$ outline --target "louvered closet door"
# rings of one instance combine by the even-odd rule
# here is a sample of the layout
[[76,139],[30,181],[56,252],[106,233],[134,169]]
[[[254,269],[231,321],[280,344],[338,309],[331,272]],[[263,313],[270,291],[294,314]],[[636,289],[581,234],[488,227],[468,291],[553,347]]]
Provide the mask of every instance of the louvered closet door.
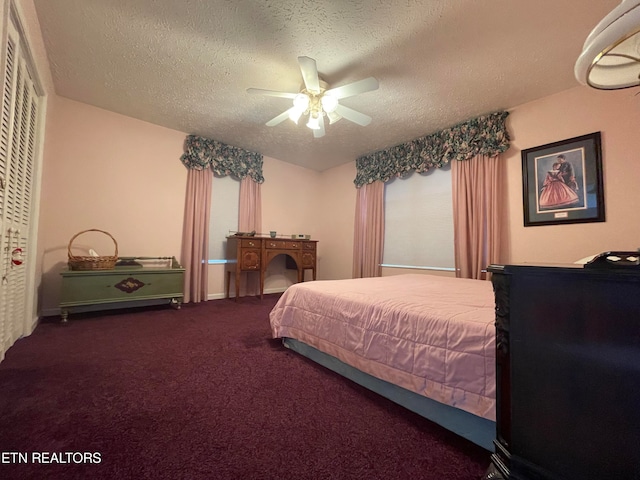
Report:
[[32,260],[28,252],[32,203],[36,138],[38,114],[38,97],[25,60],[20,51],[19,34],[10,21],[8,27],[8,40],[5,51],[5,62],[0,133],[0,218],[2,224],[0,235],[2,249],[0,256],[1,279],[0,288],[0,360],[6,351],[20,336],[26,333],[29,308],[27,304],[28,300],[27,270],[28,262]]

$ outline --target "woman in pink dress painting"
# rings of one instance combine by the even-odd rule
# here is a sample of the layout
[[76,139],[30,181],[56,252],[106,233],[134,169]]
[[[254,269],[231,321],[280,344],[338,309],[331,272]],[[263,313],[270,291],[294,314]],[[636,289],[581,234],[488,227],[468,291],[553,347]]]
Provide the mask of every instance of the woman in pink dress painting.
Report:
[[556,208],[570,206],[579,203],[579,198],[577,192],[565,183],[561,167],[563,162],[560,160],[553,164],[552,169],[547,172],[539,198],[539,204],[540,208]]

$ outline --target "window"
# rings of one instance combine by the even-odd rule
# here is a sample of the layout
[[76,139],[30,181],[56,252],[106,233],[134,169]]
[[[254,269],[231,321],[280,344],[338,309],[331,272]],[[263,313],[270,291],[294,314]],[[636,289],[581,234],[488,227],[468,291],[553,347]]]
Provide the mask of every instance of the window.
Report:
[[209,264],[226,263],[226,238],[231,232],[236,232],[238,227],[239,209],[240,181],[231,176],[227,176],[221,177],[214,175],[212,183],[212,193],[209,232]]
[[414,173],[405,178],[397,178],[385,184],[385,231],[383,261],[382,267],[392,267],[455,271],[452,192],[451,171],[449,166],[428,171],[425,175]]

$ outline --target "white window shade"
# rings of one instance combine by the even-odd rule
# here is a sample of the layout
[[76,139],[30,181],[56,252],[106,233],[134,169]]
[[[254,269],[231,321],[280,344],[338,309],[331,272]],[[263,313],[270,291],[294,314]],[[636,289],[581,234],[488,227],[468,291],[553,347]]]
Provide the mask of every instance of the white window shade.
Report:
[[395,179],[385,184],[385,231],[383,261],[383,267],[421,268],[443,270],[455,270],[451,173],[450,168],[441,168],[430,171],[425,175],[413,173],[408,177]]
[[237,231],[238,225],[240,181],[230,176],[219,177],[214,175],[212,185],[211,206],[209,232],[209,255],[210,263],[218,263],[226,258],[226,238],[232,232]]

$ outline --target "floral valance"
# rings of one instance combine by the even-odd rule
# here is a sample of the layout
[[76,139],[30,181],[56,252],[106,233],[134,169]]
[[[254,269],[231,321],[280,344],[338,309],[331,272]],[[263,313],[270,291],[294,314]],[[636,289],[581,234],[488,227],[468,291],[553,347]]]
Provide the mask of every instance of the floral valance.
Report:
[[185,152],[181,157],[182,163],[189,169],[203,170],[210,167],[214,173],[221,176],[232,175],[240,180],[248,176],[258,183],[264,183],[263,170],[263,154],[249,151],[222,143],[215,140],[193,135],[188,135],[185,142]]
[[509,137],[505,124],[509,112],[497,112],[467,121],[445,130],[402,144],[359,157],[356,161],[357,174],[354,182],[357,187],[379,180],[385,182],[395,177],[401,177],[412,171],[424,172],[432,168],[439,168],[454,160],[463,161],[481,155],[492,157],[504,152],[509,148]]

